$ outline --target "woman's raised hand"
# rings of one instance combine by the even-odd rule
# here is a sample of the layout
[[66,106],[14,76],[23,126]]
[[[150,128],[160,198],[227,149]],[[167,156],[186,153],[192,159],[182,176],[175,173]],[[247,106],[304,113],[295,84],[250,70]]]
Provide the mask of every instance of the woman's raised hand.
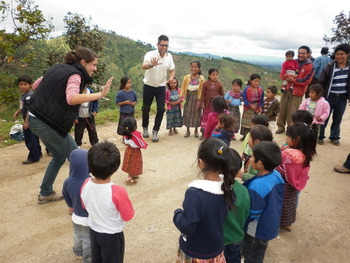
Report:
[[102,91],[101,92],[101,97],[104,97],[109,93],[111,84],[112,84],[113,78],[113,77],[109,79],[108,79]]

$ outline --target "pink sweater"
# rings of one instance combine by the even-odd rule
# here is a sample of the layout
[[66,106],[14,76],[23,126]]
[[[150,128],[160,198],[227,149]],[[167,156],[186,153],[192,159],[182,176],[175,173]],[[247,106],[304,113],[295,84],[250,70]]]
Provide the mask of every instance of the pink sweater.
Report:
[[[313,118],[313,123],[316,124],[324,124],[325,121],[328,117],[330,113],[330,107],[328,102],[322,97],[317,101],[315,112]],[[299,110],[304,110],[308,111],[309,109],[311,99],[310,98],[306,98],[301,104],[300,103]],[[323,120],[319,121],[317,120],[317,118],[321,118]]]

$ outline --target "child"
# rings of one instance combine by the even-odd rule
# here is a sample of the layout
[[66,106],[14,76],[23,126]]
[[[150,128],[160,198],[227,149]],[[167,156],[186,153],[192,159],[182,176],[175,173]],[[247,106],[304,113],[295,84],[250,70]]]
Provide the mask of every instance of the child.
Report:
[[122,170],[128,174],[126,181],[126,185],[132,185],[137,183],[136,178],[137,180],[142,173],[143,163],[141,149],[146,149],[148,145],[144,140],[140,132],[136,130],[137,128],[137,124],[136,120],[132,117],[126,117],[123,121],[122,125],[123,129],[123,133],[124,142],[127,146],[124,154],[124,158],[122,166]]
[[242,254],[246,262],[263,262],[269,240],[273,239],[278,235],[284,191],[284,182],[280,174],[275,169],[281,162],[281,152],[279,148],[275,143],[268,141],[264,141],[254,145],[251,161],[253,169],[258,170],[258,174],[244,183],[248,190],[250,195],[251,201],[249,218],[246,223],[246,233],[243,241]]
[[94,178],[87,178],[81,189],[81,195],[82,207],[86,209],[88,213],[88,224],[90,228],[91,249],[92,255],[92,262],[115,262],[122,263],[124,258],[125,244],[123,230],[125,223],[133,218],[134,214],[134,209],[126,191],[123,187],[116,185],[111,182],[111,176],[118,170],[120,163],[120,153],[116,146],[112,143],[105,141],[94,145],[88,152],[88,163],[89,169]]
[[276,130],[276,119],[278,114],[280,110],[280,103],[277,98],[274,97],[277,95],[277,87],[275,86],[271,86],[266,89],[266,93],[264,101],[263,112],[268,118],[269,120],[269,127],[273,134]]
[[[285,54],[286,60],[282,65],[282,71],[281,69],[280,75],[281,79],[283,79],[281,90],[281,92],[285,93],[288,82],[289,81],[285,80],[287,77],[291,77],[296,78],[296,74],[298,73],[299,67],[297,60],[295,60],[293,59],[294,55],[294,51],[290,50],[288,50]],[[293,84],[291,84],[289,90],[292,91],[293,89]]]
[[[323,89],[321,85],[317,84],[313,84],[309,89],[309,98],[303,101],[299,107],[300,110],[306,110],[312,114],[313,116],[313,123],[317,125],[317,137],[318,139],[320,128],[320,126],[324,124],[325,121],[328,117],[330,113],[330,106],[328,102],[322,97],[323,93]],[[324,144],[324,140],[319,138],[318,143],[318,144],[322,145]]]
[[217,95],[219,96],[214,97],[211,104],[212,110],[209,114],[208,117],[206,127],[204,131],[204,139],[205,139],[209,138],[214,130],[218,123],[218,116],[223,113],[228,114],[227,108],[228,106],[226,101],[223,96]]
[[[258,143],[262,141],[273,141],[273,135],[271,131],[268,127],[261,125],[254,125],[256,126],[252,127],[248,141],[248,144],[251,149]],[[245,181],[255,176],[258,172],[257,170],[254,170],[250,162],[250,160],[248,160],[247,166],[247,170],[242,176],[242,180]]]
[[262,113],[262,109],[264,104],[264,92],[261,86],[259,86],[260,82],[260,75],[256,74],[252,74],[249,79],[248,84],[244,90],[242,94],[244,105],[244,109],[242,117],[241,125],[241,129],[240,133],[244,136],[239,140],[243,141],[246,135],[252,127],[252,118],[256,115]]
[[241,162],[234,150],[228,147],[221,140],[214,138],[208,138],[201,143],[198,150],[198,166],[204,178],[203,180],[197,180],[190,183],[185,195],[183,203],[183,209],[175,209],[174,214],[173,221],[175,225],[180,231],[179,246],[177,262],[225,262],[224,253],[224,243],[223,230],[224,224],[229,208],[235,211],[234,202],[236,201],[235,194],[232,188],[235,176],[241,166]]
[[217,138],[225,142],[228,147],[230,146],[230,142],[234,137],[235,136],[233,131],[235,122],[234,117],[230,114],[223,113],[218,116],[218,124],[215,129],[212,133],[211,137]]
[[166,125],[169,130],[169,135],[178,134],[176,127],[182,127],[183,124],[181,110],[181,104],[183,99],[179,96],[181,91],[178,86],[178,82],[176,78],[171,79],[167,84],[166,97],[166,104],[167,112],[166,110],[167,123]]
[[[248,171],[247,170],[247,165],[252,153],[252,150],[249,145],[248,141],[249,141],[250,134],[249,131],[247,135],[246,135],[242,144],[242,159],[244,162],[244,172]],[[252,127],[254,127],[256,125],[263,125],[267,127],[268,127],[268,119],[266,115],[260,114],[259,115],[255,115],[252,119]]]
[[[227,263],[241,263],[241,255],[242,241],[244,237],[244,229],[245,223],[249,215],[250,205],[250,198],[248,190],[242,184],[235,180],[233,184],[232,189],[235,194],[236,200],[234,204],[235,210],[229,210],[229,211],[224,224],[224,245],[225,243],[224,252],[225,258]],[[233,162],[238,164],[237,168],[241,169],[241,161],[238,152],[234,150],[234,158]],[[235,175],[238,176],[239,172]],[[228,116],[233,116],[224,114]]]
[[74,242],[73,251],[77,258],[82,258],[84,262],[91,262],[91,250],[90,233],[90,229],[88,225],[88,214],[86,210],[82,207],[80,196],[80,190],[82,186],[87,178],[92,178],[89,176],[88,161],[88,151],[84,149],[76,149],[71,152],[69,160],[70,160],[69,169],[69,177],[64,181],[62,193],[67,204],[70,209],[70,214],[72,214],[72,218],[74,230]]
[[28,124],[27,103],[33,93],[31,90],[32,78],[27,75],[23,75],[18,77],[17,81],[19,89],[20,89],[22,94],[19,103],[19,108],[14,114],[14,118],[18,118],[18,116],[21,112],[24,122],[23,123],[23,129],[25,144],[29,152],[28,157],[27,155],[27,160],[22,162],[24,165],[38,162],[42,156],[41,148],[38,136],[31,132]]
[[[218,76],[219,72],[217,68],[210,68],[208,74],[208,80],[203,83],[202,92],[202,94],[200,100],[200,104],[203,109],[203,111],[201,119],[201,130],[202,134],[200,138],[200,140],[204,140],[204,134],[206,127],[208,119],[208,115],[212,110],[211,104],[214,97],[219,95],[224,96],[224,89],[223,85],[219,79],[218,80]],[[211,132],[210,130],[209,134],[209,136]]]
[[117,133],[118,135],[122,135],[123,128],[122,125],[123,120],[127,117],[134,117],[134,110],[135,112],[134,106],[136,105],[137,101],[137,97],[136,93],[132,89],[132,84],[130,78],[126,76],[125,76],[121,78],[120,83],[120,89],[116,96],[116,105],[120,106],[120,115],[118,125]]
[[180,97],[185,100],[183,115],[183,123],[187,129],[186,133],[183,137],[188,138],[190,135],[190,127],[195,127],[194,134],[194,138],[199,138],[198,127],[200,127],[201,113],[201,109],[199,103],[202,93],[202,86],[205,80],[201,73],[201,63],[198,61],[192,61],[191,64],[191,74],[186,75],[183,79],[182,84],[181,90]]
[[[79,110],[79,115],[77,119],[75,121],[75,128],[74,133],[75,141],[79,147],[82,145],[82,140],[85,128],[87,129],[88,133],[89,139],[91,146],[97,143],[98,143],[99,139],[98,139],[96,127],[95,122],[95,117],[98,112],[98,102],[96,99],[95,101],[87,102],[81,104]],[[83,91],[83,94],[92,94],[93,90],[89,87],[87,85]]]
[[238,133],[238,132],[240,128],[240,110],[239,106],[241,105],[242,99],[242,93],[240,89],[241,89],[242,85],[242,80],[240,79],[234,79],[232,82],[232,90],[227,92],[224,97],[226,100],[228,104],[228,109],[230,113],[231,113],[235,120],[234,133]]
[[295,123],[300,122],[305,123],[309,126],[311,127],[313,121],[313,117],[311,113],[305,110],[297,110],[291,115],[292,123]]
[[283,203],[282,213],[280,225],[288,231],[292,230],[291,226],[296,220],[296,212],[298,200],[298,195],[299,191],[303,190],[306,185],[308,178],[308,174],[310,166],[310,163],[316,153],[316,137],[312,129],[304,123],[298,122],[288,126],[286,135],[288,135],[286,139],[288,146],[282,150],[282,161],[277,169],[281,174],[285,182],[285,193]]

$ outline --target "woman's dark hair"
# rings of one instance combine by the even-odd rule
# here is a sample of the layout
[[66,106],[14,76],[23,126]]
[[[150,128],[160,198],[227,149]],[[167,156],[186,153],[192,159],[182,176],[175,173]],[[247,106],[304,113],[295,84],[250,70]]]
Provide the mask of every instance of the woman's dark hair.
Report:
[[243,85],[242,80],[237,78],[238,79],[233,79],[232,81],[232,85],[235,84],[240,85],[238,86],[242,86]]
[[219,173],[224,175],[222,187],[221,188],[224,193],[225,200],[228,206],[233,210],[235,210],[234,203],[236,199],[234,192],[231,186],[234,184],[236,175],[242,166],[242,161],[240,156],[237,151],[233,149],[228,147],[224,142],[218,139],[210,137],[201,143],[198,150],[197,157],[203,161],[204,165],[202,172],[210,171]]
[[315,84],[311,86],[310,86],[309,90],[311,90],[315,91],[316,95],[320,97],[323,95],[323,87],[319,84]]
[[97,54],[92,50],[86,47],[78,47],[76,51],[71,51],[67,52],[64,58],[64,62],[67,64],[72,64],[78,62],[82,62],[80,61],[85,60],[86,63],[90,63],[91,62],[96,58],[98,58]]
[[121,78],[120,81],[120,89],[118,90],[123,90],[125,87],[127,83],[130,79],[128,76],[125,76]]
[[201,62],[199,61],[193,61],[190,63],[191,64],[189,65],[196,64],[199,69],[198,74],[202,75],[201,68]]
[[218,95],[213,98],[211,106],[213,111],[219,114],[223,113],[228,107],[228,105],[226,101],[223,96],[219,95]]
[[[179,88],[178,83],[178,81],[175,77],[172,79],[176,81],[176,90],[180,89]],[[169,82],[169,80],[166,84],[166,86],[170,91],[171,88]]]
[[262,114],[257,114],[255,115],[254,115],[252,119],[252,123],[255,125],[264,125],[264,126],[268,127],[268,117],[266,115]]
[[272,85],[273,86],[269,86],[267,89],[271,91],[273,94],[277,94],[278,89],[277,88],[276,86]]
[[282,159],[281,151],[279,146],[275,143],[270,141],[262,141],[253,146],[252,153],[254,157],[254,162],[256,163],[260,160],[264,166],[264,169],[268,171],[272,171],[281,163]]
[[316,135],[314,131],[310,126],[305,123],[298,122],[288,126],[286,134],[289,137],[293,140],[299,140],[299,141],[298,145],[294,146],[293,148],[299,149],[305,156],[305,158],[304,167],[308,167],[313,158],[316,154]]
[[215,72],[217,72],[219,75],[219,72],[217,68],[213,67],[209,69],[208,74],[208,79],[209,79],[211,74]]
[[252,74],[249,79],[247,84],[250,85],[251,85],[251,83],[254,79],[258,79],[261,80],[261,78],[259,74]]
[[135,118],[128,116],[130,117],[126,117],[122,122],[122,126],[123,130],[122,131],[122,135],[124,135],[128,137],[128,139],[131,139],[132,137],[132,132],[134,132],[137,128],[137,123],[135,119]]
[[33,81],[31,77],[28,75],[20,75],[22,76],[18,77],[17,82],[18,85],[20,81],[21,82],[25,82],[29,84],[30,85],[31,85]]
[[120,165],[120,153],[116,145],[110,142],[105,141],[96,144],[92,146],[88,152],[88,162],[89,170],[95,178],[99,179],[104,180],[111,176],[115,172],[116,172]]
[[263,125],[256,125],[252,127],[250,131],[250,135],[254,143],[255,140],[264,141],[271,141],[273,140],[273,136],[271,130],[267,127]]
[[235,123],[236,122],[234,117],[231,114],[223,113],[218,116],[218,121],[223,124],[223,130],[229,131],[233,131]]

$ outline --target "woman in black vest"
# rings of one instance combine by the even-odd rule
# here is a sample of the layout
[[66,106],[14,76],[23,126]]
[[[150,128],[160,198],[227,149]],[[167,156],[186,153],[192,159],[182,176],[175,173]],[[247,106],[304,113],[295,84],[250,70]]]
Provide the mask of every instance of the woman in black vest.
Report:
[[75,51],[71,51],[66,54],[64,63],[55,65],[46,71],[43,77],[39,78],[33,85],[35,91],[28,104],[29,114],[29,126],[33,133],[37,135],[45,145],[52,155],[52,159],[47,168],[41,185],[41,189],[38,198],[38,203],[40,204],[63,199],[62,195],[57,193],[53,189],[53,184],[61,167],[69,156],[72,150],[77,148],[75,141],[69,133],[73,125],[81,103],[97,100],[107,95],[110,89],[112,78],[108,80],[103,90],[99,93],[81,94],[86,85],[92,82],[91,76],[97,69],[98,58],[96,53],[88,48],[80,47]]

